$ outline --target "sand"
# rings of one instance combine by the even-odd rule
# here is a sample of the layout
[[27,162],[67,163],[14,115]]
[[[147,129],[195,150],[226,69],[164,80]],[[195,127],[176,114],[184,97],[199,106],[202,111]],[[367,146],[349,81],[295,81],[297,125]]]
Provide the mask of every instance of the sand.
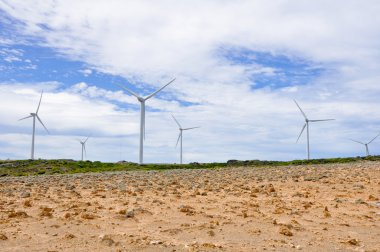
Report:
[[232,168],[209,170],[171,170],[159,172],[118,172],[108,173],[0,178],[0,251],[296,251],[380,251],[380,162],[357,162],[357,163],[286,167]]

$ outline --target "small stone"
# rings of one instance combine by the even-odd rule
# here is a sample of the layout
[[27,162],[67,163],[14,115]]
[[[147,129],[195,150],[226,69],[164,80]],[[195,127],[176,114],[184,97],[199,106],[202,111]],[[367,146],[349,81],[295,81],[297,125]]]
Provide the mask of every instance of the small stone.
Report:
[[21,193],[20,196],[22,198],[29,198],[31,196],[30,192],[27,192],[25,191]]
[[0,233],[0,240],[6,240],[9,238],[4,234]]
[[368,200],[371,201],[375,201],[379,199],[379,198],[372,196],[374,195],[369,195]]
[[74,190],[76,188],[75,185],[67,185],[66,188],[66,190]]
[[115,242],[110,236],[106,235],[101,238],[101,243],[108,246],[112,246]]
[[135,215],[134,210],[129,210],[126,215],[126,218],[133,218]]
[[70,233],[68,234],[66,234],[65,237],[67,239],[71,239],[75,238],[75,235],[74,235]]
[[19,211],[15,212],[10,212],[8,215],[9,218],[25,218],[29,217],[26,212],[22,211]]
[[349,239],[347,242],[348,244],[356,246],[359,245],[359,241],[356,239]]
[[209,236],[214,237],[215,236],[215,232],[212,230],[211,230],[207,232]]
[[357,204],[366,204],[366,202],[361,199],[358,199],[354,202]]
[[150,245],[156,245],[163,244],[163,242],[158,240],[152,240],[150,243]]
[[293,236],[293,234],[288,227],[284,226],[282,226],[281,228],[280,226],[279,233],[284,235],[287,236]]

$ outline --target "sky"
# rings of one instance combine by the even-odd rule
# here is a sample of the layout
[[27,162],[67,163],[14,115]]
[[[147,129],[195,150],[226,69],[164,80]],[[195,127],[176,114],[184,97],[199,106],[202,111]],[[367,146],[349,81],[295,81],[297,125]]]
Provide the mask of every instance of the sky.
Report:
[[[306,133],[296,142],[305,120],[293,101],[296,100],[310,119],[335,119],[334,121],[311,123],[310,128],[311,158],[347,157],[365,155],[365,147],[349,139],[368,142],[380,132],[380,4],[378,0],[293,1],[235,0],[185,1],[59,0],[24,1],[20,0],[0,0],[0,159],[25,159],[30,158],[32,119],[18,121],[36,110],[42,90],[43,96],[39,114],[50,134],[38,123],[36,129],[35,157],[45,159],[80,159],[81,147],[79,140],[90,136],[86,146],[88,160],[112,162],[123,160],[138,162],[140,106],[136,98],[123,91],[119,84],[143,96],[148,95],[175,78],[174,82],[146,102],[146,138],[144,142],[144,163],[179,163],[179,149],[176,145],[179,131],[172,115],[185,127],[201,127],[183,133],[183,162],[224,162],[231,159],[248,160],[289,160],[306,158]],[[380,137],[370,144],[370,154],[380,155]]]

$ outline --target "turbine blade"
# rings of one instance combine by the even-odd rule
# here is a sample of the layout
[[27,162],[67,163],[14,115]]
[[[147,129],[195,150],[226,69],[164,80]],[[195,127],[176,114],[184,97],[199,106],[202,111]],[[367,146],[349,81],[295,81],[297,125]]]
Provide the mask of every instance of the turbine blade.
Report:
[[327,121],[331,121],[336,119],[322,119],[320,120],[309,120],[309,122],[314,122]]
[[86,147],[84,142],[83,147],[85,156],[87,159]]
[[186,128],[182,130],[189,130],[199,128],[201,127],[199,126],[196,127]]
[[307,117],[303,110],[301,108],[296,101],[295,99],[294,101],[295,103],[304,117],[306,120],[307,118]]
[[145,98],[143,99],[147,100],[152,97],[163,89],[170,84],[175,81],[175,78],[173,79],[165,85],[156,91],[151,94]]
[[130,94],[134,96],[139,99],[140,98],[141,100],[141,97],[132,91],[121,85],[117,84],[114,85],[116,85],[128,92]]
[[30,115],[29,116],[22,118],[17,121],[20,121],[34,116]]
[[39,116],[36,114],[36,116],[39,121],[48,133],[50,134],[50,133],[46,127],[43,123]]
[[181,137],[181,132],[180,131],[176,144],[176,148]]
[[352,139],[348,139],[350,140],[357,143],[364,145],[365,145],[365,143]]
[[36,112],[37,115],[38,113],[40,106],[42,98],[43,92],[42,90],[41,94],[38,106]]
[[182,127],[179,122],[178,122],[174,116],[173,114],[172,116],[173,118],[179,127],[179,128],[183,128]]
[[378,135],[371,140],[368,144],[369,144],[375,140],[380,134],[380,132]]
[[306,127],[307,124],[305,123],[297,139],[296,143],[297,143],[303,132]]
[[84,143],[86,143],[90,136],[89,136],[85,139]]

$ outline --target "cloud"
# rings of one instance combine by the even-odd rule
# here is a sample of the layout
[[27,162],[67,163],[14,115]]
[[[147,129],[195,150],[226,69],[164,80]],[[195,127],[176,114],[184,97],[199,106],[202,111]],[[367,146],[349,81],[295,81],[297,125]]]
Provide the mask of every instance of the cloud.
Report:
[[4,48],[3,47],[0,51],[0,55],[5,62],[11,63],[17,61],[22,61],[21,57],[23,56],[23,52],[20,50]]
[[[315,2],[293,1],[194,1],[187,3],[172,1],[140,1],[136,2],[112,1],[66,1],[2,1],[0,8],[17,22],[14,30],[21,37],[33,38],[33,45],[51,48],[68,59],[83,62],[89,69],[79,69],[84,75],[99,72],[123,76],[140,93],[148,94],[172,78],[177,77],[176,81],[156,97],[148,101],[147,128],[147,160],[173,162],[177,156],[173,146],[176,140],[176,127],[169,114],[174,113],[184,123],[203,127],[184,136],[185,149],[189,152],[187,161],[217,161],[231,158],[248,159],[291,159],[304,157],[304,141],[295,146],[294,142],[303,124],[302,117],[292,101],[295,97],[311,118],[335,117],[337,122],[311,125],[312,149],[314,156],[354,155],[357,147],[344,140],[349,136],[371,135],[379,130],[380,89],[379,58],[380,20],[378,16],[380,5],[377,1],[369,1],[365,4],[354,1],[321,1]],[[137,150],[139,106],[135,98],[118,91],[116,87],[102,87],[83,81],[52,87],[46,94],[45,119],[57,136],[93,132],[106,143],[115,146],[117,135],[123,135],[133,147],[132,159]],[[39,93],[27,83],[16,85],[5,82],[3,93],[8,95],[1,104],[12,108],[12,115],[28,112],[34,105]],[[15,116],[8,117],[8,110],[3,109],[4,127],[14,124]],[[96,150],[100,159],[108,160],[110,153],[98,146]],[[17,90],[28,91],[31,96],[16,94]],[[20,101],[18,108],[12,105],[15,100]]]
[[80,69],[82,70],[77,71],[81,73],[86,77],[92,74],[92,70],[90,69]]

